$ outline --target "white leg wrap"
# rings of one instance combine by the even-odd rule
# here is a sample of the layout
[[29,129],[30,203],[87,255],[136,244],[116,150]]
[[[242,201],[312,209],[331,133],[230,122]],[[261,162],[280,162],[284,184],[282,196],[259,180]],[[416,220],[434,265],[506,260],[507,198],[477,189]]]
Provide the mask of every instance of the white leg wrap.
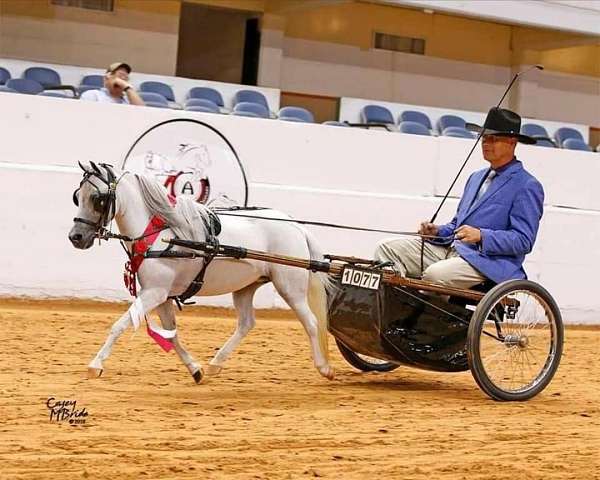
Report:
[[138,296],[131,305],[129,309],[129,313],[134,330],[135,332],[139,328],[141,321],[144,317],[144,312],[142,303],[140,298]]

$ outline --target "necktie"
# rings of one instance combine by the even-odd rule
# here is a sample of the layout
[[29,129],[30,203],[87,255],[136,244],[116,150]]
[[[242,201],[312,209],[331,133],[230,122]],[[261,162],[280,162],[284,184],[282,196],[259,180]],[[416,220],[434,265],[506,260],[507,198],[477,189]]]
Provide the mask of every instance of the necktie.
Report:
[[476,201],[478,201],[482,197],[489,187],[493,179],[495,178],[496,174],[495,170],[490,170],[485,180],[481,186],[476,197]]

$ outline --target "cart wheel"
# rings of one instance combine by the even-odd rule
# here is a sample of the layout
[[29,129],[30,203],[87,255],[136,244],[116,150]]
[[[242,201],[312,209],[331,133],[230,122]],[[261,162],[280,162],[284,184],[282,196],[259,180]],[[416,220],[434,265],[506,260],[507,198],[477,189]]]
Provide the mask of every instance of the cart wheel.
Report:
[[355,352],[349,348],[337,339],[335,339],[337,346],[345,360],[354,367],[364,372],[376,371],[381,372],[387,372],[392,371],[399,367],[399,365]]
[[527,280],[511,280],[500,284],[487,293],[479,303],[470,322],[467,341],[468,361],[472,374],[480,388],[493,399],[503,401],[522,401],[530,399],[539,393],[549,384],[557,369],[562,355],[564,330],[560,311],[550,294],[538,284]]

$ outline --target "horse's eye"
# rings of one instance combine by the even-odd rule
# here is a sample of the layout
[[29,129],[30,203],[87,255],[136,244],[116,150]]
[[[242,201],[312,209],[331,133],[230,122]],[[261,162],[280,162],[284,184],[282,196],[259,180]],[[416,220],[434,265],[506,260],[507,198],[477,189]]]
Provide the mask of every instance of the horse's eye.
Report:
[[99,213],[103,213],[104,208],[105,204],[105,199],[104,195],[94,194],[92,194],[91,197],[92,204],[95,211]]

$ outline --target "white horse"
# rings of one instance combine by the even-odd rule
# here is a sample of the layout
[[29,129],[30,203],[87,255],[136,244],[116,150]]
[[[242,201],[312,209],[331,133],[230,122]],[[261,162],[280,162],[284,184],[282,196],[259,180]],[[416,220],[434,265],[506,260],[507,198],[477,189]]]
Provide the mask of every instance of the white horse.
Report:
[[[302,323],[309,337],[314,363],[320,374],[332,380],[335,372],[329,362],[327,340],[326,278],[306,270],[247,259],[238,260],[216,257],[206,270],[203,287],[197,295],[208,296],[233,293],[233,301],[238,314],[238,323],[235,332],[220,349],[204,370],[181,344],[176,333],[176,320],[173,302],[169,297],[183,294],[202,267],[204,259],[144,259],[138,272],[141,289],[135,302],[113,325],[103,346],[88,366],[88,374],[91,378],[100,376],[115,342],[131,324],[136,329],[141,319],[153,310],[157,313],[165,330],[171,332],[171,341],[178,355],[196,381],[200,383],[204,375],[215,375],[219,373],[228,357],[255,325],[253,302],[254,292],[263,284],[271,282]],[[141,236],[154,215],[161,217],[169,225],[154,242],[152,250],[163,250],[166,244],[160,241],[176,237],[203,242],[207,236],[208,209],[186,197],[179,197],[175,206],[171,205],[165,188],[155,179],[115,170],[108,166],[91,164],[86,166],[79,164],[85,173],[80,187],[74,194],[74,200],[79,207],[78,216],[69,234],[70,241],[78,249],[90,248],[98,234],[114,219],[121,235],[133,238]],[[298,224],[228,216],[222,216],[222,233],[217,237],[221,243],[304,258],[322,259],[322,255],[312,236]],[[260,216],[282,217],[282,213],[270,210],[260,210]],[[125,242],[130,250],[131,242]]]

